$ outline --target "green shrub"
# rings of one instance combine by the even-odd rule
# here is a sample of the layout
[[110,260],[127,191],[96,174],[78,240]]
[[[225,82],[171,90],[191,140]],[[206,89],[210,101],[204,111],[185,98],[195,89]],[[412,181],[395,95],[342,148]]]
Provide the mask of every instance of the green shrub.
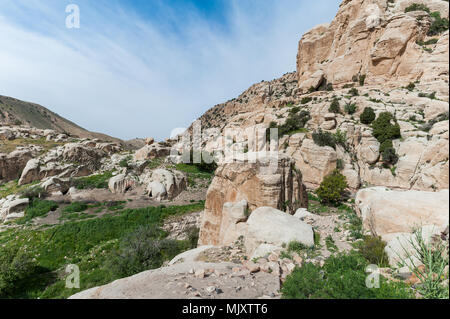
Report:
[[369,107],[365,107],[362,114],[360,115],[360,119],[361,123],[368,125],[369,125],[375,120],[376,116],[375,112],[374,112],[373,108]]
[[430,10],[426,5],[422,4],[414,3],[409,6],[405,8],[405,13],[415,11],[424,11],[428,13],[430,13]]
[[415,84],[414,82],[410,82],[406,87],[407,90],[409,91],[413,91],[415,88]]
[[333,100],[328,110],[329,112],[334,113],[341,113],[339,102],[337,99],[333,99]]
[[391,147],[385,149],[384,150],[381,154],[382,154],[382,159],[385,164],[392,165],[396,164],[398,161],[398,156],[396,153],[395,149]]
[[345,112],[350,115],[354,114],[356,112],[357,108],[356,103],[346,103],[345,107],[344,108]]
[[286,279],[281,290],[284,299],[381,299],[412,298],[413,295],[406,285],[400,283],[388,282],[385,278],[380,278],[380,288],[367,288],[366,283],[367,274],[365,271],[368,263],[361,255],[353,251],[347,254],[340,254],[336,256],[332,256],[326,260],[324,266],[322,267],[307,263],[300,268],[296,268]]
[[305,97],[301,99],[301,104],[306,104],[312,101],[312,97]]
[[348,186],[346,179],[346,177],[341,174],[336,170],[332,172],[332,173],[325,177],[316,192],[320,201],[323,203],[337,203],[341,202],[344,198],[345,190]]
[[359,84],[360,86],[364,86],[365,82],[366,76],[365,74],[363,75],[359,75]]
[[329,146],[333,148],[335,148],[336,144],[336,141],[333,135],[334,134],[332,134],[328,132],[323,132],[320,128],[319,131],[314,132],[312,135],[313,141],[314,141],[316,145],[323,147],[324,146]]
[[385,251],[386,243],[378,236],[364,236],[363,241],[358,243],[358,247],[359,251],[364,258],[371,264],[375,264],[381,267],[388,267],[389,265],[388,261],[388,257]]
[[304,129],[308,121],[311,119],[309,111],[305,110],[299,111],[301,112],[290,113],[284,124],[277,126],[276,122],[271,122],[269,127],[266,132],[266,139],[270,141],[270,128],[278,128],[278,139],[285,135],[290,135],[296,132],[300,131]]
[[433,12],[430,14],[432,21],[432,23],[429,30],[428,30],[427,36],[432,36],[437,35],[448,30],[449,28],[449,20],[446,18],[441,18],[440,12],[435,11],[437,12]]
[[33,274],[36,267],[35,263],[32,260],[31,254],[24,252],[24,250],[17,247],[2,247],[0,252],[0,298],[5,298],[12,294],[19,289],[19,286],[23,285],[22,281]]
[[193,249],[197,247],[199,238],[199,234],[200,230],[198,227],[192,226],[185,230],[186,235],[186,239],[189,244],[190,248]]
[[373,131],[373,135],[378,141],[381,144],[387,140],[391,140],[396,139],[401,137],[400,128],[399,124],[396,121],[394,117],[391,113],[387,112],[382,112],[378,117],[372,124]]
[[355,88],[351,88],[348,93],[350,94],[348,95],[355,96],[359,96],[359,91]]

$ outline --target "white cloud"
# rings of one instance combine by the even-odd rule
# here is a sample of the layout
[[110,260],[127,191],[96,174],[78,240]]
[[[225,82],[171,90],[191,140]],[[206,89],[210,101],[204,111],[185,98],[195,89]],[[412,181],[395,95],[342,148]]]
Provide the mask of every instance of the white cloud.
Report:
[[309,1],[305,0],[266,0],[232,1],[226,14],[226,24],[214,23],[193,11],[183,13],[163,6],[164,15],[148,21],[116,2],[98,1],[94,4],[79,0],[81,13],[81,29],[65,29],[65,6],[42,0],[0,0],[0,40],[0,94],[39,103],[89,130],[98,131],[125,139],[129,138],[151,136],[161,139],[167,137],[174,128],[187,126],[210,107],[236,96],[256,82],[272,79],[295,69],[295,58],[300,35],[317,24],[330,21],[337,10],[338,0]]

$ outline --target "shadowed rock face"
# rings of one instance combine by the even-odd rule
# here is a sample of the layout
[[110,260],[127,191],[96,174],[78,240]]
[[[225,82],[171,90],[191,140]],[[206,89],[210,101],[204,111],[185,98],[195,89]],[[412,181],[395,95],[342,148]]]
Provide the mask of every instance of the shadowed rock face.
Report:
[[200,234],[199,245],[211,244],[216,245],[221,244],[220,236],[222,225],[228,224],[223,219],[223,207],[225,203],[246,200],[250,211],[263,206],[271,207],[286,211],[293,214],[298,207],[307,207],[307,196],[302,180],[301,174],[293,169],[293,164],[290,158],[283,156],[279,156],[276,167],[274,172],[267,171],[270,159],[267,157],[254,163],[244,162],[238,162],[220,165],[216,172],[216,174],[208,190],[206,200],[204,217]]

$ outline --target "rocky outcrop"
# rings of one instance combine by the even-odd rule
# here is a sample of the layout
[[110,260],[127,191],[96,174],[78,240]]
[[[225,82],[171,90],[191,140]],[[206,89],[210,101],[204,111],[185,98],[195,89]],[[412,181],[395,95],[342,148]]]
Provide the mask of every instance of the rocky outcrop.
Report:
[[356,196],[356,206],[361,215],[365,228],[369,230],[375,235],[381,236],[384,240],[389,241],[394,236],[399,233],[410,233],[415,227],[431,226],[435,226],[437,230],[443,231],[449,224],[449,193],[448,189],[437,192],[413,191],[397,191],[388,189],[384,187],[375,187],[360,190]]
[[4,221],[8,219],[12,214],[17,214],[21,213],[25,210],[29,203],[29,199],[27,198],[19,198],[16,196],[12,195],[8,196],[8,197],[0,199],[0,221]]
[[307,207],[307,196],[302,181],[301,173],[293,168],[293,163],[288,157],[281,155],[277,157],[263,156],[253,162],[239,159],[232,163],[221,164],[216,171],[215,176],[207,192],[205,207],[199,243],[203,245],[211,244],[215,245],[220,244],[222,228],[223,218],[223,205],[228,202],[235,203],[244,200],[248,203],[248,209],[252,211],[259,207],[266,206],[285,210],[293,214],[298,207]]
[[153,144],[148,144],[136,151],[134,156],[137,161],[144,160],[148,160],[160,157],[164,157],[170,155],[170,151],[171,149],[172,148],[163,146],[158,143],[151,143]]
[[[326,81],[333,84],[334,86],[358,81],[363,75],[367,84],[409,83],[417,80],[430,81],[435,81],[436,77],[444,74],[448,77],[448,31],[439,38],[439,49],[431,52],[424,51],[415,41],[424,39],[432,20],[427,12],[417,11],[405,13],[405,8],[414,2],[423,2],[432,10],[439,11],[442,17],[448,17],[448,5],[441,1],[399,1],[393,2],[381,0],[370,1],[360,0],[344,0],[340,6],[338,13],[331,23],[317,26],[305,34],[299,42],[297,61],[297,70],[300,91],[305,92],[312,87],[315,89]],[[439,85],[445,91],[443,80]]]
[[19,178],[23,169],[24,169],[28,161],[33,157],[33,153],[28,149],[23,149],[21,150],[17,150],[12,152],[8,154],[0,154],[0,180],[4,180],[7,181]]
[[132,189],[137,185],[136,178],[129,176],[125,174],[118,174],[110,179],[108,183],[108,187],[111,192],[114,193],[124,193],[131,189]]

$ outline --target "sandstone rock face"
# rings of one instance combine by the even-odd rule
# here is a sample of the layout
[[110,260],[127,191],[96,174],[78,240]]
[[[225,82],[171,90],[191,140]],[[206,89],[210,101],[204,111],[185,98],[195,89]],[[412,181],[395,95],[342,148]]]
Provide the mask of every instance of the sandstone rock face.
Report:
[[288,244],[293,241],[297,241],[309,247],[314,245],[314,234],[311,226],[303,222],[298,218],[278,210],[271,207],[261,207],[252,212],[247,222],[248,226],[248,231],[245,240],[246,249],[248,253],[252,252],[261,244],[266,243],[275,245],[280,247],[284,244]]
[[[365,82],[369,84],[383,84],[387,82],[393,83],[397,81],[407,83],[417,80],[431,81],[441,74],[448,74],[448,31],[441,35],[442,46],[438,50],[431,52],[425,52],[416,44],[416,40],[422,40],[425,36],[431,22],[429,15],[424,12],[418,11],[404,13],[405,8],[413,2],[425,3],[432,10],[440,11],[442,17],[448,17],[448,5],[441,1],[397,1],[393,4],[383,0],[368,1],[360,0],[343,0],[335,19],[329,24],[322,24],[305,33],[299,43],[297,62],[297,72],[299,79],[299,87],[301,91],[306,92],[312,84],[317,86],[317,79],[321,78],[336,85],[352,82],[361,75],[366,75]],[[444,86],[444,80],[440,85]]]
[[255,162],[243,161],[238,160],[233,163],[227,163],[220,165],[216,171],[215,176],[208,190],[206,198],[205,209],[200,234],[199,245],[218,245],[221,241],[223,211],[223,207],[226,202],[237,202],[242,200],[246,200],[250,211],[263,206],[268,206],[281,209],[285,206],[289,212],[294,213],[298,207],[307,207],[307,195],[302,184],[302,179],[299,173],[293,169],[291,160],[285,156],[281,155],[278,158],[269,156],[260,158]]
[[356,206],[362,217],[365,228],[369,230],[375,235],[381,236],[384,240],[389,241],[396,233],[410,233],[416,227],[428,226],[431,225],[442,231],[449,225],[449,193],[448,189],[437,192],[413,191],[396,191],[388,189],[384,187],[374,187],[360,190],[357,194],[356,199]]
[[322,182],[323,178],[336,169],[337,157],[336,151],[329,146],[321,147],[315,144],[313,140],[309,139],[305,139],[302,143],[301,149],[292,155],[296,162],[296,167],[303,173],[303,181],[308,184],[318,185]]
[[246,200],[241,201],[236,203],[232,203],[228,202],[223,205],[222,214],[221,229],[220,227],[219,241],[224,245],[228,245],[233,243],[238,240],[240,236],[245,234],[247,230],[247,225],[245,222],[249,216],[246,215],[248,204]]

